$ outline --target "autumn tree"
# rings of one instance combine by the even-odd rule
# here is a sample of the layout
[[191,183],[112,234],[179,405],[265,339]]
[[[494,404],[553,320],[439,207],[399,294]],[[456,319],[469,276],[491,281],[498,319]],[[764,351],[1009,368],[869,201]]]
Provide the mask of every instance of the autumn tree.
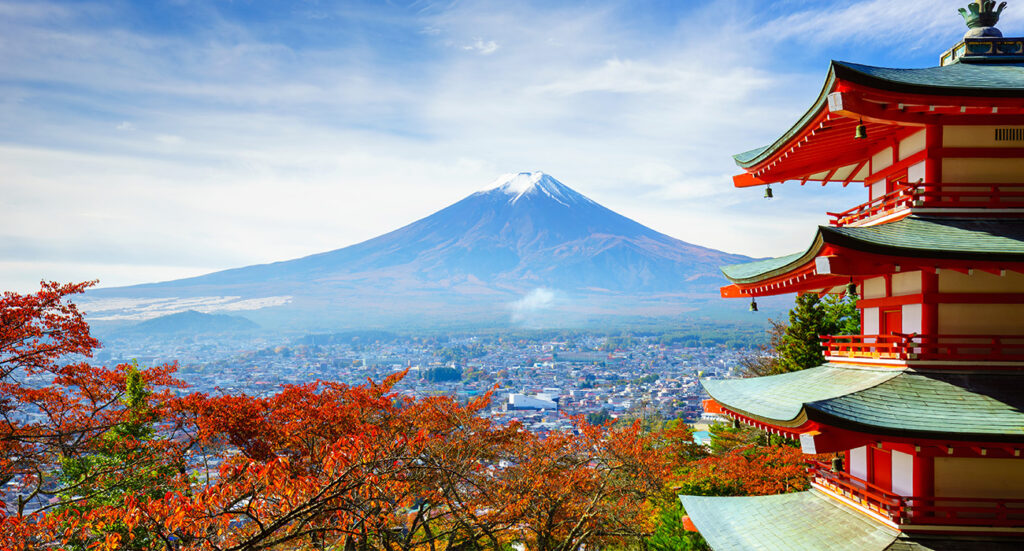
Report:
[[[39,292],[27,295],[5,292],[0,300],[0,476],[0,497],[14,509],[0,513],[0,549],[35,548],[58,541],[71,546],[87,546],[99,541],[114,545],[124,537],[124,526],[113,530],[80,529],[79,519],[112,507],[119,508],[123,497],[153,484],[138,473],[162,472],[160,464],[172,456],[145,439],[152,414],[161,408],[143,405],[147,399],[160,404],[170,396],[168,389],[182,385],[173,379],[174,365],[140,370],[127,365],[105,368],[82,362],[62,363],[70,357],[89,357],[98,344],[70,297],[87,289],[92,283],[69,285],[43,282]],[[150,395],[146,387],[159,389]]]
[[518,540],[524,542],[529,549],[540,551],[565,551],[646,537],[653,529],[656,510],[651,498],[658,496],[664,489],[670,473],[671,459],[653,435],[641,433],[639,422],[626,427],[595,426],[577,418],[576,428],[579,434],[553,432],[543,436],[529,434],[514,452],[513,464],[498,477],[499,493],[515,505],[509,512],[517,521]]
[[644,432],[639,422],[624,426],[595,426],[576,418],[574,432],[530,433],[514,423],[500,426],[484,415],[490,395],[464,404],[443,396],[419,400],[400,395],[393,389],[405,373],[357,386],[322,381],[290,386],[269,397],[192,392],[178,396],[183,384],[173,378],[174,366],[143,368],[133,365],[98,367],[72,358],[89,356],[97,344],[69,297],[89,286],[45,284],[38,294],[5,294],[0,305],[0,407],[4,422],[0,434],[0,475],[18,495],[4,497],[15,509],[0,513],[0,549],[256,550],[261,549],[447,550],[502,549],[517,541],[539,550],[572,550],[646,538],[652,533],[670,475],[697,456],[688,431],[678,424]]

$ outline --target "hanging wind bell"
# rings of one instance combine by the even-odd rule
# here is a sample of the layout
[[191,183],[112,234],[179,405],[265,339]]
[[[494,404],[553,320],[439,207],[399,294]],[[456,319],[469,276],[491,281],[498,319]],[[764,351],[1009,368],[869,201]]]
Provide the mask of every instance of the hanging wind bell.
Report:
[[851,277],[850,281],[846,287],[846,295],[849,297],[857,297],[857,287]]
[[749,307],[749,311],[753,312],[757,312],[758,310],[758,306],[755,299],[753,298],[752,297],[751,302]]
[[863,122],[863,120],[860,120],[858,125],[855,131],[855,139],[867,139],[867,132],[866,127]]
[[764,197],[766,199],[772,199],[773,197],[773,192],[770,186],[771,185],[768,185],[765,190]]

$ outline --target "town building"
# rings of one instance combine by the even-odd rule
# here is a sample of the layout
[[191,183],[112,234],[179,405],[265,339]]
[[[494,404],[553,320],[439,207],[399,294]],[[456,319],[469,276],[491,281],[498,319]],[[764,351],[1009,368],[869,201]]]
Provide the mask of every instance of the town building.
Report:
[[761,429],[799,440],[804,452],[827,460],[810,464],[811,490],[783,495],[750,497],[680,497],[690,519],[714,549],[899,550],[926,549],[1024,549],[1024,129],[1024,38],[1004,38],[995,26],[1006,3],[979,0],[960,10],[970,29],[964,39],[941,56],[939,66],[921,69],[892,69],[833,61],[821,94],[804,116],[773,144],[735,156],[744,173],[734,178],[736,187],[767,186],[788,182],[865,186],[865,203],[830,215],[832,223],[818,228],[807,250],[788,256],[722,268],[732,284],[722,289],[723,296],[748,299],[790,293],[857,293],[863,335],[822,337],[826,364],[802,371],[758,378],[702,381],[713,401],[707,409]]

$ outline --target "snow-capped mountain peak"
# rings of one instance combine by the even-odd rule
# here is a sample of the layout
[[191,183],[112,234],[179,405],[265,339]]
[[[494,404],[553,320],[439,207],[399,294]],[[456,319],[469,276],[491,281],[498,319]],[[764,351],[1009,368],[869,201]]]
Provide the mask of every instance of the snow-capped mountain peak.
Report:
[[521,198],[537,194],[542,194],[563,205],[568,206],[577,203],[591,201],[569,188],[551,176],[540,171],[505,174],[498,178],[492,185],[491,191],[500,191],[510,196],[509,203],[516,204]]

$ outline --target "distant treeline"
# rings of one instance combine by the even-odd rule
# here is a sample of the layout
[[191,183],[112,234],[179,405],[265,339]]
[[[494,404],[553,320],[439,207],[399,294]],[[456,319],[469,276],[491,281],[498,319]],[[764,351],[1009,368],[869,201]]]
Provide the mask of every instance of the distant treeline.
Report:
[[[551,329],[502,331],[492,330],[475,333],[458,332],[447,335],[437,334],[407,334],[381,330],[348,331],[328,334],[307,335],[298,340],[297,344],[316,346],[339,345],[362,346],[375,343],[415,342],[442,347],[438,353],[438,360],[445,362],[459,362],[479,357],[486,353],[485,347],[501,344],[540,342],[565,342],[570,349],[585,339],[605,338],[604,345],[597,347],[603,351],[628,348],[642,343],[689,347],[724,347],[733,349],[754,348],[767,342],[766,327],[758,323],[731,324],[726,322],[706,322],[690,321],[671,328],[619,328],[612,330]],[[448,344],[449,339],[473,339],[471,343],[452,345]]]
[[336,333],[307,335],[297,341],[301,344],[320,346],[348,344],[348,345],[359,344],[386,343],[405,338],[404,336],[389,331],[377,330],[355,330]]
[[438,367],[427,370],[423,375],[423,379],[432,382],[440,382],[457,381],[461,380],[462,373],[460,369],[448,367]]

